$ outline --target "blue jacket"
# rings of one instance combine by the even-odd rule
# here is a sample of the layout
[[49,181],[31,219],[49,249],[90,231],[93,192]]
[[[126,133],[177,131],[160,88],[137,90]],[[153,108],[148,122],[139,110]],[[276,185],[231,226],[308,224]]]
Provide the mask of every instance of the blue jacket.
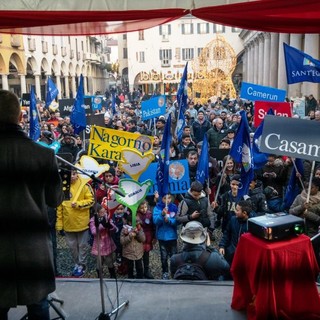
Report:
[[165,205],[164,203],[159,203],[154,207],[153,214],[153,221],[156,226],[156,236],[158,240],[165,240],[163,241],[175,240],[178,238],[177,231],[177,227],[178,223],[176,219],[177,210],[177,206],[174,204],[170,203],[168,206],[169,215],[169,219],[166,223],[164,217],[162,214],[162,210],[164,209]]

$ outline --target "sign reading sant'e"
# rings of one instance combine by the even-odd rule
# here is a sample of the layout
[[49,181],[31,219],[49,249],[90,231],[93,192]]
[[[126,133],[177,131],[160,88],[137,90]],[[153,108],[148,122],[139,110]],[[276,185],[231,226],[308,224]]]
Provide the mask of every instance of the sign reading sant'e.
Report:
[[265,153],[281,155],[285,155],[291,157],[305,159],[313,161],[320,161],[320,142],[319,138],[320,126],[319,122],[307,120],[267,115],[264,119],[264,127],[260,143],[260,150]]
[[117,161],[123,161],[122,156],[122,149],[128,149],[137,150],[143,154],[152,152],[153,137],[142,135],[137,133],[133,133],[101,127],[96,126],[92,126],[90,134],[90,142],[88,150],[88,156],[95,158],[99,158]]

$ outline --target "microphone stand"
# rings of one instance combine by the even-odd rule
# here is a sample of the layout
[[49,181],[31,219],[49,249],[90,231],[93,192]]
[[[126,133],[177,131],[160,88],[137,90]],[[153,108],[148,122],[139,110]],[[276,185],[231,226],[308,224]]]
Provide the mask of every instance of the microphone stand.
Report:
[[[99,225],[100,224],[96,225],[96,218],[94,223],[95,223],[97,240],[97,245],[98,251],[97,260],[99,275],[100,290],[101,304],[102,311],[97,319],[102,320],[110,320],[110,316],[118,312],[118,310],[125,306],[128,306],[130,300],[127,300],[120,305],[109,313],[106,313],[105,306],[103,284],[104,283],[103,279],[102,264],[101,259],[100,236]],[[55,155],[56,158],[65,163],[76,170],[87,176],[91,178],[94,184],[103,184],[106,188],[110,189],[119,195],[125,198],[125,194],[119,190],[113,188],[108,184],[102,180],[98,178],[93,174],[91,175],[69,162],[62,158],[57,155]],[[97,217],[98,214],[95,205],[94,216]],[[94,190],[94,202],[96,205],[96,193]]]

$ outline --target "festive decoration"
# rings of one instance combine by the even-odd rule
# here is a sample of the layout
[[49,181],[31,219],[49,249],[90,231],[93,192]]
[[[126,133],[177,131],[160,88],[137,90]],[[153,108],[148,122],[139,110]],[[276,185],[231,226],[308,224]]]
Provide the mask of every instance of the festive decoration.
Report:
[[217,35],[215,39],[208,44],[203,48],[199,57],[194,60],[193,65],[194,78],[193,83],[193,92],[199,93],[200,97],[193,100],[197,102],[203,103],[207,101],[208,97],[217,96],[221,96],[228,94],[232,97],[236,97],[236,92],[232,80],[232,75],[236,65],[236,55],[233,49],[221,35]]

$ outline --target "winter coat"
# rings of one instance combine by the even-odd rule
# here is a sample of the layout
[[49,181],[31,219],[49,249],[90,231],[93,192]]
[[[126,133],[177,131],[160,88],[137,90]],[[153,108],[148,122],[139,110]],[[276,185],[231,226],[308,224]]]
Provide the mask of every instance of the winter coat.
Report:
[[18,305],[26,305],[38,302],[55,290],[55,280],[52,247],[47,210],[47,206],[54,207],[58,206],[63,199],[62,184],[53,150],[39,145],[28,138],[19,126],[0,124],[0,215],[1,219],[0,228],[0,308],[14,307]]
[[144,253],[144,249],[143,244],[146,240],[144,232],[142,228],[140,226],[140,229],[136,236],[137,237],[132,237],[130,230],[132,227],[128,225],[124,225],[121,232],[120,237],[120,241],[122,245],[122,256],[130,260],[138,260],[142,258]]
[[144,251],[147,252],[151,251],[153,248],[153,241],[155,238],[155,227],[153,223],[152,211],[148,211],[144,214],[143,214],[138,211],[137,214],[137,216],[140,220],[142,224],[142,228],[145,234],[146,240],[144,243]]
[[[209,280],[217,280],[220,275],[224,275],[228,272],[230,268],[228,263],[219,252],[215,249],[213,249],[203,267],[206,274]],[[182,253],[176,254],[171,257],[170,262],[170,270],[172,277],[173,277],[177,269],[179,261],[179,256],[181,256],[183,261],[190,261],[196,264],[202,252],[207,249],[205,244],[192,245],[194,244],[184,244]]]
[[178,223],[176,219],[177,209],[178,209],[176,205],[172,203],[171,202],[168,206],[169,217],[167,223],[165,220],[165,216],[162,215],[162,212],[165,207],[165,204],[161,202],[157,204],[154,208],[153,213],[153,221],[156,226],[156,236],[158,240],[167,241],[172,240],[176,240],[178,237],[177,233],[177,229]]
[[[96,191],[96,198],[98,203],[101,203],[103,198],[109,194],[107,193],[111,191],[107,188],[102,189],[99,187]],[[119,178],[118,177],[114,177],[113,181],[109,184],[111,187],[114,186],[118,186],[119,182]]]
[[195,140],[197,143],[204,140],[204,136],[206,133],[211,127],[211,125],[209,121],[205,119],[201,124],[198,120],[195,120],[192,125],[193,133]]
[[[63,201],[61,205],[57,209],[57,213],[56,230],[63,230],[69,232],[77,232],[86,230],[89,228],[90,212],[90,207],[92,207],[94,200],[93,193],[91,187],[87,184],[83,184],[82,180],[79,176],[75,182],[71,184],[70,189],[71,199]],[[77,206],[73,209],[72,204],[75,200]]]
[[222,231],[224,232],[225,228],[226,230],[227,225],[230,220],[232,216],[235,216],[235,211],[236,205],[239,200],[239,196],[233,196],[231,191],[228,191],[222,195],[221,199],[221,203],[217,209],[216,208],[217,218],[217,222],[216,226],[220,226],[221,220],[222,218]]
[[[283,165],[279,164],[276,163],[271,165],[267,164],[262,168],[262,176],[258,178],[261,180],[263,184],[263,188],[265,188],[268,186],[270,186],[277,190],[279,197],[282,198],[283,192],[283,187],[285,184],[286,177],[285,172]],[[274,177],[270,175],[264,175],[264,173],[275,173],[275,177]]]
[[[177,220],[184,225],[191,220],[200,222],[204,227],[209,227],[211,223],[210,220],[211,210],[208,204],[208,199],[203,191],[202,191],[199,199],[194,199],[191,193],[190,188],[185,196],[184,200],[181,201],[178,209]],[[191,219],[191,215],[195,210],[201,213],[199,217],[195,219]]]
[[207,132],[207,137],[210,148],[211,149],[215,148],[219,148],[219,145],[221,141],[227,134],[227,130],[223,129],[219,130],[215,127],[217,126],[212,126]]
[[[235,216],[232,216],[224,232],[219,244],[219,248],[225,248],[229,255],[233,255],[234,254],[240,238],[242,234],[248,232],[248,220],[244,220],[240,219]],[[249,216],[250,218],[254,216],[255,215],[251,214]]]
[[252,206],[252,210],[256,213],[257,216],[265,215],[263,214],[267,213],[271,211],[268,208],[268,207],[265,194],[264,195],[261,181],[258,181],[256,187],[253,189],[249,189],[248,195]]
[[305,219],[306,234],[310,237],[314,236],[318,233],[318,229],[320,225],[320,191],[315,195],[310,195],[309,204],[310,202],[310,207],[304,214],[303,204],[306,203],[307,198],[307,194],[304,189],[295,199],[289,210],[289,213],[294,215],[299,216]]
[[[108,222],[108,226],[106,229],[100,222],[99,227],[99,236],[100,252],[101,256],[107,256],[109,255],[116,250],[116,246],[111,236],[112,233],[117,231],[117,229],[113,222],[108,220],[107,216],[106,215],[106,219]],[[93,236],[94,236],[94,240],[91,252],[92,254],[97,256],[98,255],[97,230],[94,217],[93,216],[90,220],[90,230]]]

